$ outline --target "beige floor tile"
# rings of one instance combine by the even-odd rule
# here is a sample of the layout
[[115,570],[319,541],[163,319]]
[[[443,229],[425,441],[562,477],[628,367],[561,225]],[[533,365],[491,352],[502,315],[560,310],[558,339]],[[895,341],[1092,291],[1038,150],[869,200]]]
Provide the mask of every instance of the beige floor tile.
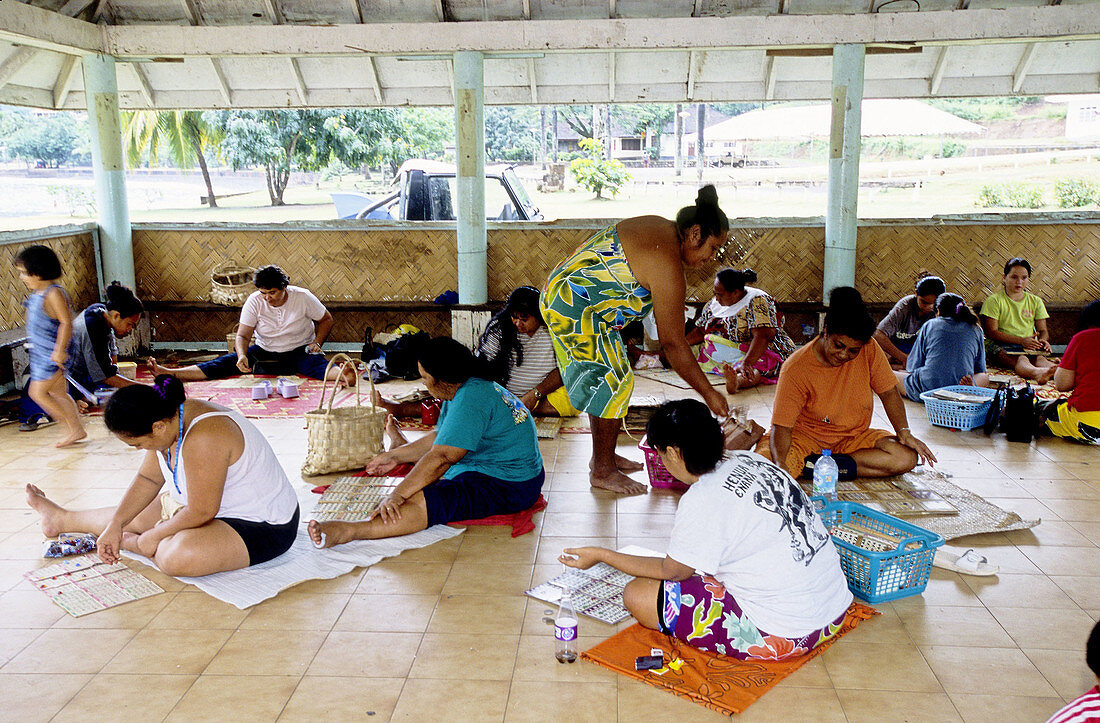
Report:
[[896,721],[935,721],[939,723],[962,720],[948,696],[942,693],[923,693],[892,691],[876,691],[845,689],[839,689],[837,692],[841,705],[849,723],[876,723],[887,720]]
[[958,606],[981,606],[981,602],[964,580],[960,574],[940,568],[933,567],[925,591],[919,595],[913,595],[893,601],[892,604],[899,609],[915,607]]
[[506,680],[496,681],[474,680],[448,680],[444,686],[437,680],[419,680],[410,678],[405,683],[393,712],[392,721],[422,721],[437,720],[498,722],[504,719],[509,693],[510,683]]
[[422,635],[413,633],[344,632],[334,631],[329,634],[307,671],[307,675],[333,677],[402,678],[407,676],[420,646]]
[[294,630],[282,631],[260,630],[237,630],[223,646],[204,671],[203,675],[303,675],[328,634],[320,631]]
[[76,618],[64,614],[54,625],[53,628],[111,628],[142,629],[167,606],[177,593],[163,593]]
[[601,490],[590,490],[577,491],[555,490],[547,496],[548,505],[545,512],[554,514],[563,513],[609,514],[622,510],[620,503],[627,499],[640,499],[644,500],[650,496],[637,496],[633,498],[621,498],[617,495]]
[[984,498],[990,498],[1027,499],[1033,496],[1017,483],[1004,476],[995,477],[975,476],[960,476],[953,473],[951,481],[960,487]]
[[21,629],[17,628],[5,630],[0,636],[0,667],[30,644],[42,634],[44,630],[37,628]]
[[[68,614],[54,604],[41,592],[34,589],[24,581],[19,587],[0,595],[0,628],[49,628]],[[27,565],[25,570],[34,569],[34,565]]]
[[987,501],[1007,511],[1014,512],[1025,520],[1040,520],[1044,521],[1062,519],[1055,511],[1044,505],[1041,501],[1031,498],[1023,499],[986,497]]
[[847,641],[861,643],[877,643],[911,645],[913,641],[904,626],[895,607],[875,606],[881,614],[864,621],[843,638]]
[[[41,553],[43,538],[42,533],[37,529],[29,528],[22,531],[8,534],[0,543],[0,560],[18,560],[32,562],[36,562],[41,559]],[[33,564],[28,564],[28,569],[32,568]]]
[[486,582],[491,580],[492,592],[501,595],[521,595],[528,589],[531,579],[532,565],[506,563],[498,564],[476,563],[461,563],[455,562],[442,590],[443,595],[473,595],[486,593]]
[[616,514],[564,513],[554,513],[547,511],[542,514],[542,537],[557,537],[562,536],[575,537],[587,534],[597,537],[610,537],[616,535]]
[[140,721],[163,720],[197,679],[193,676],[175,675],[110,675],[102,674],[93,678],[59,713],[60,719],[87,721],[117,721],[121,720]]
[[175,629],[150,629],[139,631],[104,669],[104,673],[116,674],[129,673],[191,675],[200,674],[233,633],[228,630]]
[[281,593],[274,598],[269,599],[250,609],[247,616],[239,625],[240,630],[316,630],[327,631],[331,629],[352,596],[348,594],[316,594],[300,592],[296,588]]
[[91,674],[98,673],[116,653],[124,647],[134,634],[133,630],[73,630],[51,629],[44,632],[28,644],[3,667],[2,673],[32,673]]
[[1060,696],[1071,699],[1076,698],[1096,684],[1096,677],[1088,667],[1085,659],[1084,644],[1075,654],[1071,651],[1043,649],[1025,649],[1023,652],[1053,687]]
[[922,647],[920,651],[947,693],[967,694],[975,690],[981,690],[992,695],[1021,695],[1042,697],[1054,695],[1054,690],[1032,663],[1021,651],[1015,648],[982,648],[943,646]]
[[359,594],[387,594],[396,593],[426,595],[438,595],[442,590],[447,578],[451,572],[452,562],[404,562],[404,553],[401,558],[384,560],[366,570],[354,591]]
[[1077,521],[1069,524],[1084,537],[1094,545],[1100,546],[1100,522],[1086,522]]
[[336,595],[354,593],[362,580],[366,569],[360,568],[335,578],[320,580],[309,580],[294,586],[293,591],[297,593],[310,594],[325,594]]
[[[570,466],[563,468],[559,459],[556,470],[551,476],[543,490],[549,503],[553,496],[561,492],[584,493],[598,494],[592,490],[586,461],[579,462],[575,469]],[[634,476],[640,480],[639,475]]]
[[92,679],[92,675],[54,674],[0,674],[0,701],[2,701],[4,720],[32,723],[49,721],[75,695]]
[[438,633],[463,633],[470,632],[475,624],[480,632],[491,634],[514,634],[521,628],[526,606],[526,598],[517,596],[473,595],[445,595],[440,597],[427,627],[427,632]]
[[558,564],[558,558],[565,548],[588,546],[594,546],[616,549],[616,537],[550,537],[541,538],[534,563],[539,564]]
[[999,574],[995,576],[963,576],[969,586],[987,607],[1054,608],[1077,608],[1075,602],[1045,575],[1025,575]]
[[[666,691],[623,676],[619,676],[618,709],[618,720],[626,722],[631,721],[730,721],[729,717]],[[773,721],[782,720],[784,716],[777,716]]]
[[293,722],[299,721],[313,723],[320,718],[331,721],[344,721],[359,720],[384,721],[389,720],[404,684],[404,679],[357,678],[353,681],[344,677],[325,677],[307,676],[302,678],[279,718],[280,721]]
[[968,447],[951,448],[941,444],[933,450],[937,458],[946,455],[935,467],[951,476],[955,483],[970,490],[970,481],[978,479],[1001,480],[1009,480],[1004,472],[991,462],[974,453]]
[[1073,522],[1093,522],[1100,519],[1100,499],[1090,499],[1086,500],[1076,499],[1043,499],[1042,504],[1056,514],[1060,519]]
[[506,681],[511,679],[515,664],[519,635],[484,635],[473,633],[460,634],[442,633],[426,633],[409,674],[409,678],[421,678]]
[[364,631],[421,633],[425,631],[438,599],[436,595],[409,595],[397,594],[375,595],[357,595],[352,596],[332,629],[342,631]]
[[821,657],[835,687],[874,690],[920,691],[937,693],[943,690],[915,646],[898,644],[855,643],[842,642],[831,647]]
[[28,507],[23,506],[17,509],[0,509],[0,532],[15,532],[26,529],[35,524],[35,529],[31,531],[37,531],[37,524],[40,518],[36,512]]
[[1048,609],[1040,613],[1030,609],[998,607],[989,606],[990,611],[1021,648],[1058,649],[1069,651],[1077,651],[1081,649],[1096,621],[1083,611],[1078,609]]
[[488,535],[465,535],[455,562],[494,563],[528,564],[534,561],[538,544],[538,538],[535,533],[529,533],[518,538],[510,538],[510,528],[492,527],[493,532]]
[[462,535],[437,542],[428,546],[404,551],[400,557],[400,563],[419,563],[423,562],[434,563],[452,563],[456,557],[463,538],[466,533]]
[[946,544],[940,549],[959,555],[972,548],[987,558],[990,563],[998,566],[1001,573],[1014,574],[1040,574],[1040,570],[1021,550],[1010,544],[995,544],[991,545],[981,544],[968,538],[963,538]]
[[223,676],[204,675],[198,679],[177,704],[166,720],[171,721],[224,721],[228,711],[232,711],[232,718],[237,721],[270,721],[276,719],[294,691],[300,678],[292,676]]
[[[512,680],[530,682],[597,683],[615,682],[617,675],[610,670],[584,661],[578,661],[571,664],[558,662],[554,656],[555,644],[552,627],[548,627],[541,634],[521,636]],[[578,649],[582,651],[593,647],[605,639],[601,637],[590,637],[580,636],[578,640]]]
[[[600,491],[601,495],[609,495],[613,505],[608,511],[612,511],[618,514],[650,514],[673,515],[676,511],[681,493],[665,489],[651,487],[648,493],[644,495],[621,496],[606,492]],[[592,496],[598,496],[594,492]]]
[[151,620],[148,627],[152,629],[178,630],[195,629],[220,629],[235,630],[250,613],[246,610],[241,610],[229,604],[216,599],[202,592],[192,592],[184,590],[174,597],[157,616]]
[[505,721],[533,721],[560,720],[602,722],[615,719],[617,704],[617,687],[615,681],[595,683],[580,683],[556,681],[550,682],[517,681],[512,682],[509,695]]
[[651,535],[670,536],[676,516],[669,514],[621,514],[616,515],[616,526],[618,534],[624,536],[646,536]]
[[1045,721],[1066,703],[1059,697],[1029,697],[1001,695],[951,693],[950,698],[966,723],[1003,723],[1007,721]]
[[1095,575],[1100,576],[1100,547],[1041,547],[1039,548],[1025,548],[1023,552],[1045,575]]
[[1051,576],[1051,580],[1082,608],[1086,610],[1100,609],[1100,577],[1073,575],[1067,576]]
[[1079,479],[1063,479],[1033,478],[1029,477],[1016,482],[1032,496],[1041,500],[1095,500],[1100,499],[1100,490]]
[[993,616],[984,607],[958,607],[940,606],[934,607],[899,609],[899,614],[906,629],[914,642],[919,645],[963,645],[979,647],[1013,647],[1013,640]]
[[[1026,530],[1019,530],[1005,533],[1008,540],[1022,549],[1041,546],[1059,546],[1086,547],[1097,544],[1095,539],[1091,539],[1078,528],[1086,523],[1072,523],[1050,520],[1044,520],[1039,526]],[[1100,535],[1100,526],[1096,532]]]

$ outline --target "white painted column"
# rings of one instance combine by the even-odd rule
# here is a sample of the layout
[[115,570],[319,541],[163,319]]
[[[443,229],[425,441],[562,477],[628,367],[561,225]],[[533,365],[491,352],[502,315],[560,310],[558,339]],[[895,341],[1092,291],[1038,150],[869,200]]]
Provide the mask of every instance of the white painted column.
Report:
[[829,293],[834,287],[855,285],[855,273],[861,117],[861,105],[863,97],[865,46],[860,44],[834,45],[832,67],[832,116],[828,176],[828,202],[825,228],[826,232],[824,255],[823,300],[827,301]]
[[83,55],[82,62],[84,83],[90,130],[93,169],[103,272],[102,286],[116,280],[132,288],[136,286],[130,221],[126,191],[115,60],[111,57],[98,55]]
[[457,253],[459,302],[463,304],[478,304],[487,302],[487,253],[485,203],[484,85],[483,73],[484,59],[479,51],[459,51],[454,54],[454,75],[457,178]]

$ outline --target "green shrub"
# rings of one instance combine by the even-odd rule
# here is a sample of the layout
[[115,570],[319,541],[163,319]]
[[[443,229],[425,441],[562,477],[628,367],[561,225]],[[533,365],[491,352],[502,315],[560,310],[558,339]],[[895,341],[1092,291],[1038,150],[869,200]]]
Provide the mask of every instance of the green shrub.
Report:
[[581,148],[587,153],[589,157],[573,160],[570,164],[570,171],[578,184],[595,193],[597,198],[603,198],[602,194],[605,190],[612,195],[617,195],[626,181],[630,180],[631,176],[620,161],[603,159],[603,145],[596,139],[585,138],[580,141]]
[[1085,206],[1095,203],[1100,203],[1100,183],[1082,178],[1059,179],[1055,184],[1055,194],[1058,199],[1059,206],[1063,208],[1073,208]]
[[982,207],[1002,207],[1036,209],[1044,206],[1041,188],[1037,184],[1021,183],[1006,183],[983,186],[979,191],[978,205]]
[[965,143],[951,140],[943,141],[941,155],[942,158],[948,158],[961,156],[965,154],[967,147]]

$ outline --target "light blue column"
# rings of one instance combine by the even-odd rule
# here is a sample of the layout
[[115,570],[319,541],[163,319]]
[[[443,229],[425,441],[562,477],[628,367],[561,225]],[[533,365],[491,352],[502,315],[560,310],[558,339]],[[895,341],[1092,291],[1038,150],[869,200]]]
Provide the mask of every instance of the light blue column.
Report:
[[459,302],[465,304],[478,304],[487,302],[487,251],[485,205],[484,83],[483,54],[473,51],[459,51],[454,54],[454,82],[457,178],[457,257]]
[[824,255],[823,300],[827,301],[830,290],[839,286],[854,286],[855,278],[861,113],[863,95],[865,46],[860,44],[834,45],[832,67],[832,115],[828,177],[828,201],[825,229],[826,233]]
[[102,286],[116,280],[133,288],[135,280],[131,227],[126,192],[115,60],[111,56],[85,55],[82,59],[83,76],[90,129],[92,157],[103,271]]

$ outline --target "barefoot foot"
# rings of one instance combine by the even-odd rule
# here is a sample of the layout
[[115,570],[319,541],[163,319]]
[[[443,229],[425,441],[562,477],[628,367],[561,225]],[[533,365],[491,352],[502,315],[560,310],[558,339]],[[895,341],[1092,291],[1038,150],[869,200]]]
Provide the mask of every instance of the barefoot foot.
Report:
[[345,543],[355,539],[353,526],[347,522],[335,521],[319,522],[312,519],[308,524],[307,531],[315,547],[320,548],[326,548]]
[[65,531],[62,527],[62,518],[66,510],[47,498],[42,490],[33,484],[27,484],[25,488],[27,503],[41,516],[41,529],[44,536],[48,538],[53,538]]
[[734,367],[729,364],[723,364],[722,369],[722,373],[725,380],[726,390],[728,394],[735,394],[739,391],[741,383],[741,378],[739,372]]
[[120,545],[121,549],[130,552],[137,554],[143,554],[138,545],[139,535],[133,532],[123,531]]
[[152,375],[155,377],[162,374],[166,374],[171,375],[173,371],[158,364],[154,357],[147,357],[147,363],[150,368]]
[[384,432],[385,438],[389,443],[388,449],[392,450],[399,446],[407,443],[407,439],[401,430],[393,414],[388,414],[387,417]]
[[635,481],[616,469],[611,475],[598,475],[594,472],[590,472],[590,483],[592,487],[607,490],[619,494],[629,495],[638,494],[643,494],[647,492],[647,486]]
[[1057,370],[1057,366],[1047,367],[1047,369],[1041,373],[1036,381],[1040,385],[1045,385],[1053,379],[1054,375]]
[[372,399],[373,406],[384,409],[392,414],[396,412],[398,406],[399,405],[391,401],[386,400],[376,388],[375,390]]
[[638,462],[627,458],[616,453],[615,460],[616,467],[620,472],[627,473],[638,471],[644,469],[644,463]]
[[67,437],[55,444],[55,448],[63,448],[74,444],[84,439],[88,436],[86,431],[82,429],[78,431],[70,433]]

